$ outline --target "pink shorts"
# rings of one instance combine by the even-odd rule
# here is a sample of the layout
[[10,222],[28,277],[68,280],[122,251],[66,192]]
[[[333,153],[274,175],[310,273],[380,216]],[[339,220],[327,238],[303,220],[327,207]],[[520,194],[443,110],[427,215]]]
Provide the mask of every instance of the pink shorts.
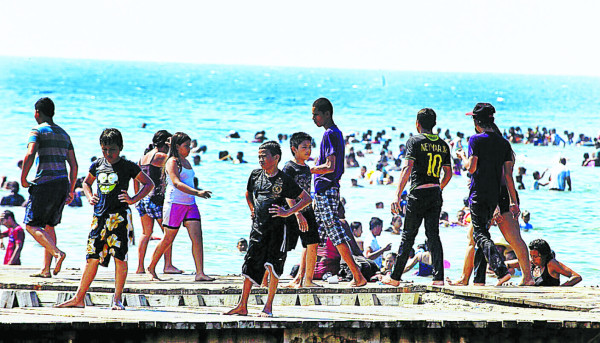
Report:
[[182,223],[186,221],[200,221],[200,214],[198,208],[196,204],[188,205],[169,203],[165,202],[163,209],[163,226],[173,229],[179,229]]

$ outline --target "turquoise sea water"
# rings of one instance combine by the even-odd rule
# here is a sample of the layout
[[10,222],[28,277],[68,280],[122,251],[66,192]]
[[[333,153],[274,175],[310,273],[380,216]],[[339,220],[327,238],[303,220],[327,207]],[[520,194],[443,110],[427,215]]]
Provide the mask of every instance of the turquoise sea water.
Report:
[[[497,107],[497,124],[503,129],[511,126],[556,128],[559,133],[565,130],[597,137],[600,129],[600,78],[479,74],[427,73],[172,64],[44,59],[0,58],[0,127],[4,128],[4,139],[0,140],[0,174],[18,181],[17,161],[24,156],[29,129],[34,126],[33,103],[42,96],[50,96],[58,106],[55,121],[69,132],[74,143],[80,167],[79,176],[85,176],[91,156],[99,156],[98,136],[104,127],[117,127],[123,132],[125,141],[123,155],[136,162],[156,130],[185,131],[208,148],[200,166],[194,167],[202,188],[213,191],[213,199],[198,199],[202,217],[207,272],[213,274],[240,273],[243,258],[235,248],[236,240],[249,234],[250,219],[244,195],[248,175],[257,165],[257,144],[250,143],[256,131],[265,130],[268,138],[276,138],[278,133],[308,132],[319,141],[323,131],[311,121],[311,102],[322,95],[331,99],[335,107],[334,119],[344,133],[385,129],[395,154],[400,143],[399,132],[414,132],[415,112],[424,107],[434,108],[438,114],[438,127],[472,134],[472,121],[464,116],[478,102],[491,102]],[[538,147],[514,144],[518,166],[527,167],[525,182],[528,189],[519,192],[523,209],[530,211],[534,230],[522,234],[526,242],[539,237],[548,240],[560,260],[581,274],[586,285],[600,285],[600,231],[598,203],[600,168],[580,168],[583,152],[594,153],[593,147]],[[390,221],[389,205],[396,187],[362,184],[364,188],[350,188],[350,179],[358,174],[358,169],[347,169],[342,182],[342,195],[347,201],[348,221],[361,221],[366,232],[370,217],[379,216],[387,226]],[[66,267],[81,267],[85,262],[85,245],[92,213],[91,207],[85,204],[83,208],[66,208],[57,230],[59,247],[67,252]],[[572,173],[574,192],[530,191],[533,171],[552,167],[559,156],[566,156]],[[445,273],[452,278],[460,275],[466,242],[466,230],[462,228],[441,228],[445,257],[452,265]],[[466,176],[453,177],[444,195],[444,209],[453,219],[468,192]],[[189,272],[193,271],[189,239],[182,231],[175,242],[175,265]],[[42,248],[28,235],[22,260],[25,265],[41,266]],[[238,165],[218,161],[219,150],[243,151],[250,164]],[[381,245],[392,241],[394,252],[398,247],[400,237],[384,232],[379,240]],[[137,267],[137,246],[130,249],[130,271]],[[287,271],[299,259],[298,249],[288,256]],[[237,140],[224,139],[229,130],[237,130],[243,138]],[[373,169],[377,154],[358,161]],[[284,161],[290,159],[289,142],[283,142]],[[142,231],[134,209],[136,236]],[[385,202],[385,210],[374,209],[377,201]],[[16,209],[17,219],[22,220],[24,209]],[[418,282],[430,282],[430,279],[408,277]],[[493,237],[500,237],[499,230],[492,228]],[[421,231],[416,241],[421,243],[425,237]],[[152,251],[157,241],[151,241],[148,251]],[[363,144],[356,143],[354,149],[363,150]]]

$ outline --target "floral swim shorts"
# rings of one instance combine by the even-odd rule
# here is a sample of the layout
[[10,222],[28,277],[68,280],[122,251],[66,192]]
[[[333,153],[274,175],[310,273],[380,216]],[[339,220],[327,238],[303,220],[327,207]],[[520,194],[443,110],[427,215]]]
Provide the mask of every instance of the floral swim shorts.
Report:
[[111,214],[107,213],[101,216],[94,216],[91,225],[91,231],[88,238],[86,257],[88,259],[99,259],[102,266],[107,267],[109,264],[111,256],[122,261],[127,261],[128,248],[133,239],[133,230],[131,212],[128,208],[126,211]]

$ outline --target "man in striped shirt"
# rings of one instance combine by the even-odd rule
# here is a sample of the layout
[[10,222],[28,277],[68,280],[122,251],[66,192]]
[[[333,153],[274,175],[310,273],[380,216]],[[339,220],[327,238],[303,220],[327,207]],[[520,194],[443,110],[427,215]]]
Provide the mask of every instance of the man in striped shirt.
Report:
[[[47,278],[51,277],[50,268],[52,257],[56,258],[56,263],[52,274],[56,275],[60,271],[62,263],[66,255],[56,247],[56,236],[54,227],[60,223],[64,206],[72,200],[77,174],[78,167],[72,143],[68,134],[60,127],[53,122],[55,107],[53,101],[49,98],[45,97],[38,100],[35,105],[35,118],[38,124],[31,132],[29,136],[27,150],[23,163],[21,178],[21,183],[24,188],[29,188],[30,197],[26,205],[25,219],[26,229],[41,246],[45,247],[44,264],[43,270],[31,276]],[[28,181],[27,177],[37,154],[37,172],[33,181]],[[69,170],[67,174],[66,161],[69,165]]]

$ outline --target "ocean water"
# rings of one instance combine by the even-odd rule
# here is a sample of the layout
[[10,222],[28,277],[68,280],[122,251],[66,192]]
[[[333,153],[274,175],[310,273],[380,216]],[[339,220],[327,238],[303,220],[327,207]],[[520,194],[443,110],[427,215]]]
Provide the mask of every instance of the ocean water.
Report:
[[[52,97],[57,107],[55,121],[71,135],[79,163],[79,176],[85,176],[92,156],[101,156],[97,138],[104,127],[116,127],[123,132],[125,145],[122,155],[137,162],[156,130],[183,131],[208,147],[200,166],[194,167],[202,188],[213,191],[212,199],[197,199],[202,215],[206,271],[211,274],[240,273],[243,257],[235,248],[237,240],[250,234],[250,218],[244,196],[247,179],[252,169],[257,168],[257,144],[250,143],[256,131],[265,130],[268,138],[275,139],[279,133],[289,134],[301,130],[310,134],[319,142],[323,131],[311,121],[311,104],[317,97],[328,97],[334,104],[334,119],[344,133],[386,130],[394,153],[405,140],[399,138],[400,132],[415,132],[415,114],[422,107],[433,107],[438,115],[438,127],[470,134],[474,133],[471,119],[464,116],[478,102],[492,102],[497,110],[497,123],[503,130],[511,126],[556,128],[559,133],[567,130],[597,138],[600,128],[600,78],[479,74],[433,73],[260,67],[47,59],[0,58],[0,126],[4,128],[4,139],[0,140],[0,174],[18,181],[20,173],[15,164],[24,156],[29,129],[34,126],[33,105],[42,96]],[[593,147],[537,147],[516,143],[517,165],[527,168],[525,183],[528,189],[520,191],[521,209],[530,211],[534,230],[522,234],[526,242],[539,237],[548,241],[560,260],[583,276],[583,285],[600,285],[600,231],[598,203],[600,168],[580,168],[583,152],[594,153]],[[379,216],[387,227],[391,219],[389,208],[396,186],[384,186],[361,183],[362,188],[350,188],[350,179],[358,175],[358,169],[347,169],[342,181],[342,195],[347,201],[347,220],[362,222],[366,232],[370,217]],[[65,208],[62,222],[57,228],[58,246],[69,254],[64,265],[68,268],[81,268],[85,262],[85,245],[92,213],[91,207],[85,203],[83,208]],[[572,173],[573,192],[530,191],[533,171],[552,167],[560,156],[566,156]],[[455,278],[460,275],[466,244],[466,228],[440,228],[445,257],[451,264],[445,275]],[[445,192],[443,208],[453,219],[468,191],[466,176],[455,176]],[[175,242],[174,264],[188,272],[194,271],[189,238],[181,231]],[[28,235],[22,257],[23,265],[41,266],[42,248]],[[238,165],[217,161],[220,150],[244,153],[248,164]],[[391,242],[395,252],[401,238],[385,232],[379,239],[381,245]],[[374,144],[375,154],[358,160],[372,170],[380,147]],[[132,246],[129,254],[130,272],[137,267],[137,246]],[[300,248],[288,255],[287,271],[299,260]],[[230,130],[237,130],[243,138],[236,140],[224,139]],[[137,211],[133,210],[136,235],[142,232]],[[284,161],[290,159],[289,142],[283,141]],[[146,259],[146,266],[157,242],[151,240]],[[20,223],[25,210],[13,207]],[[431,279],[408,276],[415,281],[429,283]],[[384,210],[374,208],[377,201],[384,201]],[[497,239],[501,233],[494,227],[491,234]],[[420,232],[416,242],[425,241],[424,233]],[[363,150],[364,144],[356,143],[354,149]],[[155,227],[155,235],[160,236],[160,230]]]

